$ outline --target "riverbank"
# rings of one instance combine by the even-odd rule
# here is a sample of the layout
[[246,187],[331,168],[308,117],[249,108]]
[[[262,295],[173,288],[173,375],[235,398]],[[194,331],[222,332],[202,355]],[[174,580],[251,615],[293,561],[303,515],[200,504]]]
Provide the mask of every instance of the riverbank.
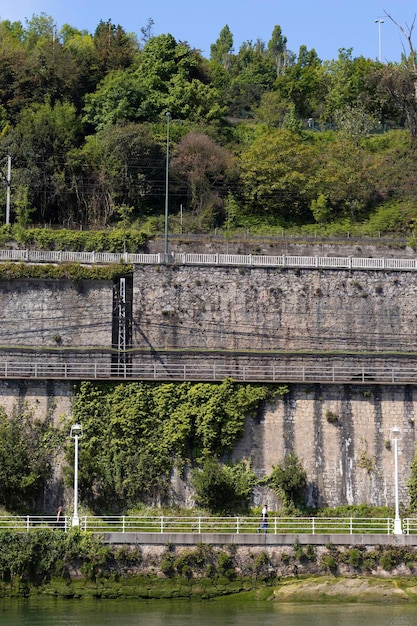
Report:
[[191,546],[171,543],[159,544],[105,544],[102,538],[74,529],[67,533],[49,529],[38,529],[28,533],[6,532],[0,533],[0,597],[13,597],[52,596],[66,598],[186,598],[207,599],[245,593],[279,602],[327,600],[332,601],[365,601],[417,602],[417,548],[412,545],[337,545],[329,543],[321,545],[301,544],[296,536],[291,545],[258,545],[255,540],[251,545],[212,544],[206,543]]
[[315,602],[320,603],[417,603],[417,578],[401,579],[379,579],[364,577],[351,578],[327,576],[311,577],[300,579],[291,578],[267,583],[244,578],[231,581],[224,579],[202,579],[197,581],[181,578],[161,580],[155,577],[132,576],[124,579],[101,579],[95,582],[82,579],[65,581],[61,579],[53,579],[47,584],[37,586],[18,581],[13,584],[0,584],[0,596],[4,598],[21,597],[49,597],[80,600],[88,598],[105,599],[136,599],[140,600],[177,599],[208,600],[228,596],[239,597],[239,601],[248,602],[259,600],[281,603]]

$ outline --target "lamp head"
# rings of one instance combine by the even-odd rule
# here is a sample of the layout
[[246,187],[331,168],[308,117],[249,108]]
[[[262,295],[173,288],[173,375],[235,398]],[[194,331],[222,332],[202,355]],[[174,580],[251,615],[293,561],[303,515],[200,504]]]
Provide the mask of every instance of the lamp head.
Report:
[[72,438],[78,437],[82,435],[82,426],[78,423],[71,426],[71,432],[70,434]]
[[401,430],[398,426],[394,426],[391,430],[391,435],[393,439],[400,439],[401,435]]

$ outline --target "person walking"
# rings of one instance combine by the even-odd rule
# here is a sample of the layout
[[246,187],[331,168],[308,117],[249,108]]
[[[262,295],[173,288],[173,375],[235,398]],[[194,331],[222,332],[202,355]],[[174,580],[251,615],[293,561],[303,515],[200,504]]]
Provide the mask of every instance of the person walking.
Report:
[[268,531],[268,508],[266,504],[263,505],[261,516],[261,524],[257,530],[258,534],[262,529],[266,534]]

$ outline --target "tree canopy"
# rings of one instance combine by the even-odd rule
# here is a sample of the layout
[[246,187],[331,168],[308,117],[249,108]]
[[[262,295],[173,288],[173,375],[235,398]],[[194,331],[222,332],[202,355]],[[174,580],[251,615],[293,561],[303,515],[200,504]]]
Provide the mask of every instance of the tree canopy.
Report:
[[[292,52],[280,25],[273,26],[269,41],[247,40],[235,49],[233,33],[226,24],[210,48],[210,59],[169,33],[154,36],[152,19],[142,28],[140,40],[117,23],[100,21],[93,33],[64,24],[59,30],[52,17],[42,13],[22,22],[0,21],[0,171],[10,153],[13,165],[12,221],[24,207],[35,223],[94,227],[111,225],[118,221],[118,206],[130,206],[132,223],[162,216],[165,201],[166,151],[169,147],[171,211],[184,207],[190,229],[224,228],[232,201],[235,227],[263,221],[271,227],[331,223],[341,220],[368,221],[394,199],[407,205],[407,219],[390,221],[396,230],[406,231],[414,210],[413,158],[417,135],[416,61],[410,33],[403,30],[411,51],[396,63],[385,63],[355,55],[352,48],[340,49],[336,59],[321,60],[314,49],[301,45],[297,53]],[[167,147],[166,112],[171,114],[169,143]],[[5,195],[5,185],[0,188],[0,202]],[[200,175],[196,175],[197,153]]]

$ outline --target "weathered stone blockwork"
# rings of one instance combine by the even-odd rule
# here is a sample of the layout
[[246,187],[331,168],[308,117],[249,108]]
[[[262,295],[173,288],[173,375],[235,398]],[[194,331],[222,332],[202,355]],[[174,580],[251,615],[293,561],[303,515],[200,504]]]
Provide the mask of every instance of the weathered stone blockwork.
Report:
[[56,280],[0,280],[0,346],[33,346],[41,348],[50,347],[76,347],[111,346],[112,332],[113,284],[106,281],[79,281],[75,282]]
[[415,310],[415,296],[417,289],[417,273],[376,271],[302,270],[238,267],[136,266],[134,277],[133,308],[133,346],[158,350],[169,349],[246,350],[282,351],[339,350],[347,351],[376,350],[410,351],[417,348],[417,320]]
[[394,505],[394,454],[391,442],[391,429],[395,426],[401,427],[401,439],[398,444],[399,480],[399,494],[401,503],[408,504],[407,483],[414,454],[416,437],[415,424],[415,413],[417,409],[417,389],[407,386],[383,387],[375,385],[367,386],[314,386],[291,385],[289,394],[266,409],[261,420],[247,420],[245,436],[234,452],[234,459],[251,457],[254,469],[259,477],[269,473],[273,466],[281,463],[286,453],[293,451],[300,457],[308,474],[310,504],[335,506],[345,504]]

